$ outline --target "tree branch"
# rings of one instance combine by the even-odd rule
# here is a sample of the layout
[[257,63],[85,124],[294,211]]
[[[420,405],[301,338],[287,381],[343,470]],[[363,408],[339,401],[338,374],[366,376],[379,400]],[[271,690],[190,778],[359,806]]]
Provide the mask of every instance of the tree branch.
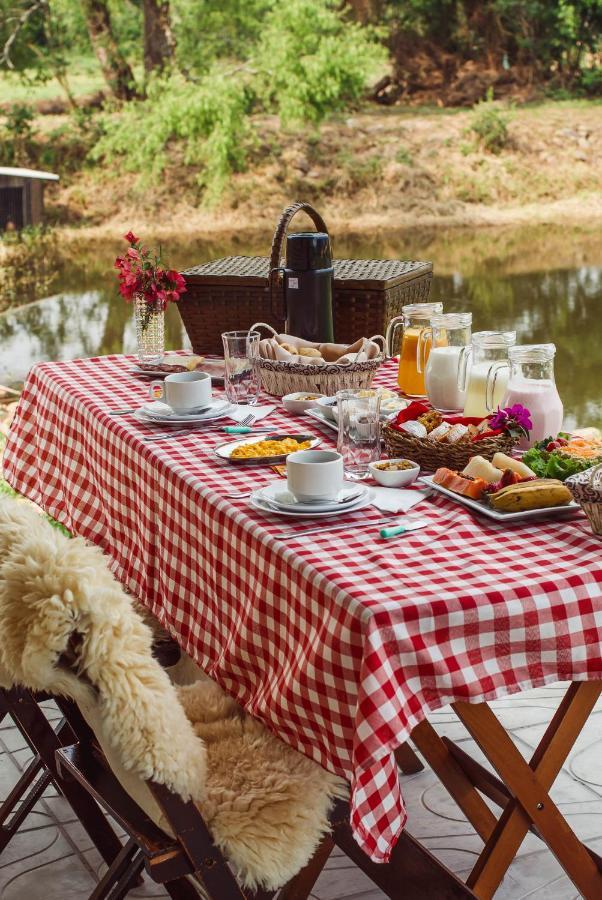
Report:
[[30,6],[24,9],[20,16],[13,16],[6,20],[9,22],[15,22],[15,25],[5,42],[0,57],[0,67],[5,66],[10,69],[14,69],[15,67],[11,57],[12,48],[21,31],[23,30],[33,14],[41,10],[49,10],[49,0],[33,0]]

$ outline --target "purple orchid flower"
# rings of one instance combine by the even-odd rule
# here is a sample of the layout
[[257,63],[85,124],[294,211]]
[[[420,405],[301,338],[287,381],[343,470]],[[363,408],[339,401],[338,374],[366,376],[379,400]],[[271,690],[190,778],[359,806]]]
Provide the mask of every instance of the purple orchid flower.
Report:
[[503,409],[498,408],[491,421],[491,426],[492,430],[506,430],[510,432],[517,431],[523,433],[527,436],[533,426],[530,411],[521,404],[517,404]]

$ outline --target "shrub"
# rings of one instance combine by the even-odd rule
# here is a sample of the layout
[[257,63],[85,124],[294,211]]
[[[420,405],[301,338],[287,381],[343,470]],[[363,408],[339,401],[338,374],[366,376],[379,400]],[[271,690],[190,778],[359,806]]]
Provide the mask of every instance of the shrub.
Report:
[[486,100],[480,102],[473,107],[473,117],[469,127],[470,131],[475,134],[482,147],[486,150],[496,154],[501,152],[510,142],[508,127],[510,116],[500,108],[494,101],[491,89],[487,95]]

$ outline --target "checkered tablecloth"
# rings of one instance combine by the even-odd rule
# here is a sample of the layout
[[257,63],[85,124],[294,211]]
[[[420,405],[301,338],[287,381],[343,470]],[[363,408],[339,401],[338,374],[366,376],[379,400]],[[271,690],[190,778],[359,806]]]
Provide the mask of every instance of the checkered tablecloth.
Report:
[[[429,711],[455,700],[481,700],[557,680],[581,680],[602,678],[602,552],[585,518],[540,522],[505,528],[442,498],[424,499],[415,511],[429,520],[429,527],[392,541],[380,540],[377,527],[354,529],[351,521],[382,518],[374,508],[353,514],[347,529],[282,541],[273,537],[292,522],[250,510],[246,500],[227,500],[225,492],[255,488],[277,477],[268,467],[237,466],[217,460],[212,449],[225,438],[219,433],[197,433],[156,444],[141,440],[154,429],[127,416],[110,417],[108,410],[136,405],[146,397],[147,384],[132,375],[132,359],[113,357],[36,365],[29,374],[7,445],[3,469],[9,482],[73,531],[98,544],[111,558],[116,576],[142,600],[197,662],[252,713],[290,744],[330,769],[348,777],[352,786],[352,824],[357,841],[376,861],[386,860],[406,819],[393,751]],[[268,423],[320,434],[327,443],[335,436],[307,418],[292,418],[278,406]],[[394,367],[383,366],[377,382],[394,386]]]

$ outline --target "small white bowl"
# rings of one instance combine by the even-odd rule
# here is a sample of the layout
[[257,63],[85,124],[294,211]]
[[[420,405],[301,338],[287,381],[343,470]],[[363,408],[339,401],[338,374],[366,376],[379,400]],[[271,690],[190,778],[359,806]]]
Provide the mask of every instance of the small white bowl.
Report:
[[[308,409],[317,407],[320,399],[324,396],[311,391],[303,391],[289,394],[282,397],[282,404],[287,411],[293,414],[301,415]],[[313,400],[299,399],[313,393],[318,399]]]
[[321,410],[326,417],[333,421],[336,421],[334,409],[335,411],[337,404],[336,397],[323,396],[316,403],[317,408]]
[[[369,463],[369,469],[371,475],[377,483],[387,487],[405,487],[410,485],[415,482],[420,472],[420,466],[412,461],[400,458],[395,459],[381,460],[377,463]],[[377,469],[378,464],[383,462],[398,463],[403,461],[412,463],[412,468],[400,470]]]

